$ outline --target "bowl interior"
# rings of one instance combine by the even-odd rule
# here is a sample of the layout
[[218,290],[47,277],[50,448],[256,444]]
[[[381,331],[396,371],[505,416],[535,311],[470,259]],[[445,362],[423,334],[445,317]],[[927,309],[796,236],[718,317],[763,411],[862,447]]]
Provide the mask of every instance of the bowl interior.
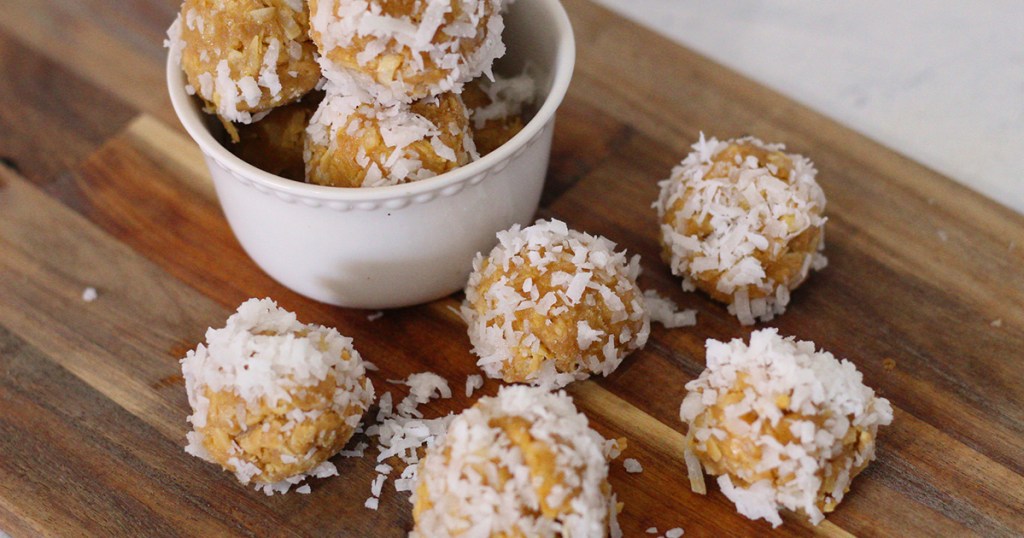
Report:
[[451,171],[425,180],[397,185],[367,188],[340,188],[308,184],[291,180],[260,170],[237,157],[222,144],[223,128],[215,117],[202,113],[202,104],[198,98],[187,95],[184,89],[186,82],[181,68],[168,58],[167,75],[171,100],[180,121],[204,153],[232,172],[274,190],[300,196],[332,200],[378,200],[410,196],[446,187],[469,179],[505,160],[534,136],[551,120],[569,85],[575,57],[572,29],[559,0],[516,0],[504,16],[506,27],[503,36],[508,53],[495,64],[494,71],[507,76],[519,74],[526,68],[535,79],[537,89],[536,112],[521,132],[496,150],[480,159]]

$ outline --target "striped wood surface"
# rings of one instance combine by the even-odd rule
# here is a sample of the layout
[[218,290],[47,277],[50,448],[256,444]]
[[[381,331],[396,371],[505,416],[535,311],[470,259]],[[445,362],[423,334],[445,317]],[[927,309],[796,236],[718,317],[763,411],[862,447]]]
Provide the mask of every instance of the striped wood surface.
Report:
[[[336,326],[382,369],[372,377],[377,388],[405,394],[384,381],[431,369],[450,379],[456,396],[427,406],[429,417],[471,404],[458,389],[475,369],[462,322],[449,311],[459,296],[367,320],[367,312],[329,307],[297,296],[269,279],[242,252],[222,217],[198,151],[174,119],[163,85],[161,38],[177,7],[175,0],[0,0],[0,276],[0,529],[14,535],[187,535],[191,534],[401,536],[411,525],[408,497],[386,486],[378,513],[362,508],[373,474],[371,459],[337,459],[342,477],[313,483],[313,494],[265,497],[182,451],[188,408],[176,360],[248,296],[272,296],[306,321]],[[559,116],[553,159],[541,214],[567,220],[573,227],[605,235],[644,257],[642,284],[700,311],[697,328],[655,331],[646,349],[631,356],[611,378],[575,384],[569,392],[605,436],[626,436],[645,472],[631,475],[613,463],[611,482],[626,506],[621,518],[627,537],[681,526],[689,536],[764,535],[770,526],[741,518],[717,489],[705,498],[688,492],[681,452],[681,425],[676,418],[684,384],[703,368],[703,339],[743,337],[750,332],[701,295],[683,293],[658,258],[656,219],[649,207],[661,179],[701,130],[724,137],[748,133],[783,142],[816,160],[829,202],[829,267],[796,292],[789,312],[771,325],[851,359],[897,408],[895,424],[881,433],[878,460],[858,479],[846,501],[818,528],[789,517],[778,535],[1007,536],[1024,534],[1024,284],[1024,218],[762,87],[583,0],[568,0],[580,54],[574,82]],[[80,300],[86,285],[100,290],[97,302]],[[479,394],[494,394],[498,384],[489,381]]]

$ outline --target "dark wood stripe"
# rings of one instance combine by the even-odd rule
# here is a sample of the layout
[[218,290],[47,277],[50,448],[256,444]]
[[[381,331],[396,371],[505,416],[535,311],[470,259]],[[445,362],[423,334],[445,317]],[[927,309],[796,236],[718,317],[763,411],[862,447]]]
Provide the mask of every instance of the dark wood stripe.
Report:
[[95,87],[0,31],[0,65],[4,65],[4,74],[0,79],[0,153],[4,166],[14,169],[37,184],[46,186],[51,192],[58,193],[70,204],[75,204],[77,193],[67,188],[65,172],[71,169],[101,145],[105,139],[117,133],[134,116],[134,112],[111,94]]

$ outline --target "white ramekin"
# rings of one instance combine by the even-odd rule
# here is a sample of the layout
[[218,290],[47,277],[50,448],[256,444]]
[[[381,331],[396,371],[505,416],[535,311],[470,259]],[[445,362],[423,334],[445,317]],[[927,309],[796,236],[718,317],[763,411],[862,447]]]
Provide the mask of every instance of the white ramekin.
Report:
[[168,60],[167,76],[171,102],[183,126],[203,151],[223,211],[240,244],[257,265],[282,284],[307,297],[339,306],[366,308],[389,308],[425,303],[463,288],[475,253],[491,249],[497,232],[517,223],[528,224],[537,210],[549,159],[555,114],[569,85],[575,60],[574,39],[568,17],[558,0],[516,0],[505,15],[507,55],[499,63],[503,72],[516,74],[526,65],[537,79],[539,110],[525,128],[507,143],[481,159],[437,177],[404,185],[352,189],[298,183],[263,171],[237,158],[219,143],[207,128],[210,123],[195,99],[185,94],[185,78],[178,64]]

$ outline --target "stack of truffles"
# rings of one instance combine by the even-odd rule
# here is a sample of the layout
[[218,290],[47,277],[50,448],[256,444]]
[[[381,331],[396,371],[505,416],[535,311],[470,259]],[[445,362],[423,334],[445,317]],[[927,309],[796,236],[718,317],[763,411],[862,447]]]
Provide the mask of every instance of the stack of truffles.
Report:
[[188,77],[187,91],[202,98],[206,112],[217,115],[231,139],[234,154],[267,172],[316,184],[343,187],[378,187],[426,179],[464,165],[499,147],[523,128],[525,109],[534,99],[534,84],[528,75],[497,79],[492,71],[495,60],[503,56],[504,0],[423,0],[415,2],[388,0],[184,0],[179,18],[169,30],[168,46]]

